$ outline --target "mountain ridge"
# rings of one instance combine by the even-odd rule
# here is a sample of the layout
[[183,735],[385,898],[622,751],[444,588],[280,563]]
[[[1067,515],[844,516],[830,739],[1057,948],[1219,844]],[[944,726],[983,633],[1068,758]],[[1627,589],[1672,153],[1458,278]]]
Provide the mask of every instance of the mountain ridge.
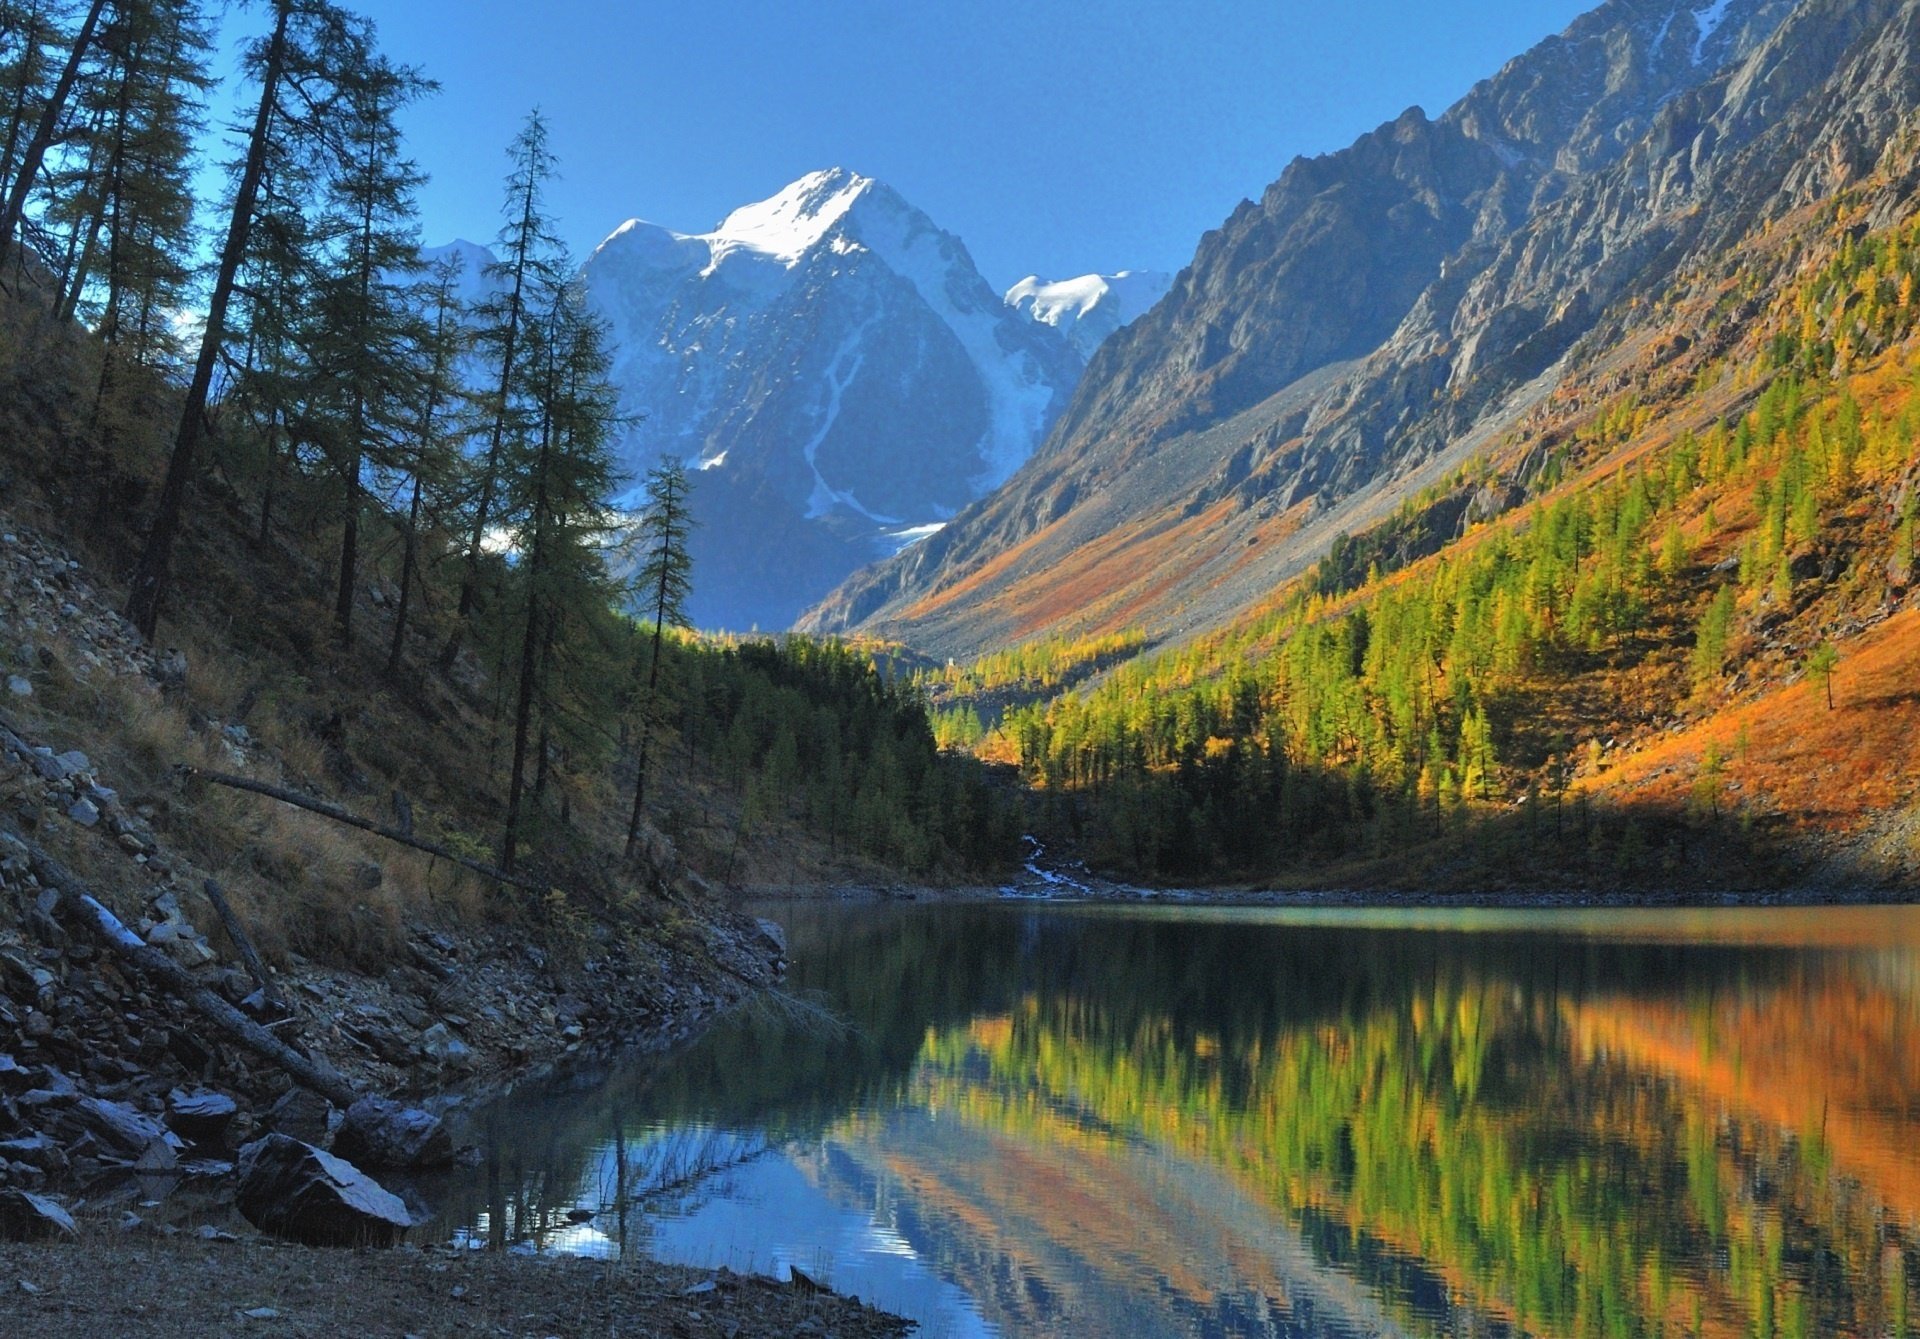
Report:
[[[1165,637],[1213,625],[1315,559],[1339,530],[1363,528],[1485,439],[1496,437],[1550,391],[1557,362],[1601,318],[1592,283],[1565,283],[1565,301],[1535,310],[1518,286],[1541,271],[1543,219],[1562,230],[1555,282],[1591,263],[1617,298],[1621,276],[1658,276],[1660,255],[1643,228],[1645,158],[1709,160],[1726,146],[1687,131],[1703,89],[1720,81],[1800,99],[1839,60],[1851,16],[1869,29],[1887,14],[1825,14],[1825,6],[1749,0],[1707,5],[1611,0],[1503,67],[1435,120],[1414,108],[1336,154],[1297,160],[1263,193],[1208,233],[1160,306],[1101,346],[1058,426],[1010,486],[969,510],[927,545],[853,578],[801,623],[814,631],[863,629],[952,655],[1030,635],[1111,631],[1127,616]],[[1790,14],[1805,10],[1799,41],[1752,66]],[[1758,130],[1736,122],[1712,131],[1740,146]],[[1073,595],[1056,600],[1047,588],[1065,575]]]

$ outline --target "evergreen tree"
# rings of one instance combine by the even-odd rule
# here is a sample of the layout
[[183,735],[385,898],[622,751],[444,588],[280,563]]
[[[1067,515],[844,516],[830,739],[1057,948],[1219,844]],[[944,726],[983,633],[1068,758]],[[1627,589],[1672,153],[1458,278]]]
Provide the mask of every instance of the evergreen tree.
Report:
[[279,157],[326,160],[349,136],[355,109],[349,92],[377,61],[371,25],[326,0],[273,0],[271,31],[248,50],[248,71],[259,92],[237,177],[207,307],[198,356],[182,399],[179,423],[155,513],[131,583],[126,615],[143,637],[152,639],[170,576],[173,549],[182,522],[215,374],[230,337],[228,317],[258,214],[269,163]]
[[425,339],[417,351],[418,368],[414,391],[419,398],[419,415],[410,446],[395,464],[408,480],[409,500],[402,524],[402,557],[397,605],[386,670],[390,676],[400,671],[414,596],[423,518],[460,474],[465,436],[460,426],[465,393],[459,377],[459,361],[468,344],[463,309],[457,290],[464,265],[458,256],[446,256],[433,268],[422,288],[426,304]]
[[409,277],[419,268],[415,192],[425,177],[402,155],[396,111],[433,87],[414,72],[370,55],[349,68],[341,102],[349,109],[336,150],[341,168],[331,176],[331,203],[343,232],[338,256],[322,292],[319,306],[323,381],[339,406],[331,451],[343,496],[334,617],[336,633],[343,644],[350,644],[358,567],[363,473],[368,466],[391,468],[412,425],[414,347],[426,338],[409,300]]
[[556,660],[544,652],[560,640],[565,625],[606,612],[615,594],[604,559],[615,527],[609,501],[619,477],[610,446],[616,417],[615,396],[609,385],[605,329],[587,309],[577,284],[550,290],[538,319],[526,329],[533,417],[526,433],[506,440],[511,449],[503,458],[502,503],[514,522],[519,560],[513,572],[523,608],[508,803],[502,845],[502,867],[513,869],[521,845],[529,747],[536,710],[541,711],[543,735],[559,687],[549,677]]
[[10,182],[4,201],[0,206],[0,267],[4,266],[25,217],[27,203],[48,151],[53,147],[82,68],[92,54],[95,39],[107,7],[106,0],[89,0],[58,78],[44,100],[35,128],[22,149],[17,167],[10,164]]
[[626,839],[626,856],[633,857],[641,823],[657,706],[664,634],[668,627],[690,627],[684,606],[690,593],[691,565],[688,544],[693,523],[687,506],[689,483],[682,463],[666,456],[645,476],[645,503],[637,536],[645,557],[634,584],[635,592],[644,602],[652,623],[645,687],[640,696],[640,736],[633,798]]
[[545,119],[536,108],[509,149],[511,169],[507,182],[507,220],[498,238],[499,260],[486,271],[497,292],[476,309],[476,336],[494,371],[486,411],[489,418],[487,450],[480,464],[465,553],[455,625],[440,661],[445,669],[456,660],[477,596],[481,563],[489,528],[493,524],[505,449],[521,408],[518,402],[528,375],[521,355],[530,312],[540,293],[558,285],[562,271],[556,257],[558,244],[551,221],[544,212],[544,192],[555,171]]

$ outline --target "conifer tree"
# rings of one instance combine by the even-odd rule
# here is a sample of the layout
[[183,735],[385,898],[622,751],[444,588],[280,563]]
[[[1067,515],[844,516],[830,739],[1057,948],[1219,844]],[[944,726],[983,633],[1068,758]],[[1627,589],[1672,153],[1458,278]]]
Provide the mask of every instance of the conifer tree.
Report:
[[191,176],[204,96],[211,83],[206,64],[211,41],[197,4],[180,0],[124,0],[100,42],[108,57],[105,70],[83,90],[81,106],[90,113],[84,144],[84,170],[58,207],[72,221],[59,308],[64,319],[73,319],[86,305],[104,344],[115,354],[125,348],[137,363],[172,354],[171,324],[193,278],[189,261],[193,208]]
[[24,218],[28,200],[48,151],[53,147],[84,64],[91,56],[96,36],[107,7],[106,0],[89,0],[79,27],[72,40],[61,73],[47,96],[32,134],[26,141],[17,167],[13,168],[4,204],[0,204],[0,267],[6,263]]
[[228,317],[262,200],[262,185],[275,158],[325,160],[344,139],[355,110],[347,92],[376,61],[371,25],[326,0],[272,0],[270,31],[248,51],[248,73],[260,91],[236,179],[193,372],[183,395],[178,428],[152,522],[131,583],[126,615],[144,637],[152,639],[170,576],[173,554],[195,468],[213,381],[230,337]]
[[397,465],[409,480],[409,500],[402,526],[402,561],[393,633],[386,668],[388,675],[399,673],[414,595],[423,518],[436,495],[443,495],[459,473],[465,437],[459,426],[465,394],[457,369],[468,342],[464,309],[457,292],[464,264],[457,255],[448,255],[433,268],[421,288],[425,303],[425,338],[417,351],[418,377],[414,388],[421,407],[411,443]]
[[637,537],[645,557],[633,587],[650,615],[652,625],[645,688],[640,697],[640,735],[634,792],[626,840],[626,855],[631,860],[636,848],[643,809],[659,688],[659,677],[666,629],[691,627],[684,607],[691,590],[691,559],[687,548],[693,524],[688,505],[689,484],[684,467],[676,458],[664,457],[647,475],[644,485],[645,501]]
[[501,481],[503,510],[513,518],[519,560],[513,572],[523,605],[508,803],[502,845],[502,868],[513,869],[519,851],[526,798],[527,764],[535,712],[554,701],[559,687],[544,674],[556,662],[542,652],[559,640],[562,628],[575,620],[605,613],[614,594],[604,558],[614,527],[609,501],[618,477],[610,443],[616,416],[604,327],[588,310],[577,284],[549,289],[537,317],[526,329],[531,417],[526,432],[504,440]]
[[10,194],[17,163],[39,107],[49,93],[50,63],[48,52],[59,37],[58,6],[53,0],[8,0],[0,5],[0,52],[0,97],[4,97],[4,137],[0,141],[0,203]]
[[561,270],[556,262],[557,241],[551,221],[544,212],[544,191],[555,170],[545,120],[536,108],[509,149],[511,168],[507,183],[507,219],[498,238],[499,258],[486,272],[498,291],[476,311],[476,335],[492,367],[487,451],[481,460],[464,561],[454,629],[441,656],[442,667],[449,667],[457,657],[477,598],[480,566],[500,484],[504,453],[519,407],[515,402],[523,387],[522,347],[532,305],[541,291],[558,285]]
[[433,87],[414,70],[397,67],[370,53],[345,71],[342,102],[349,109],[336,151],[342,162],[330,182],[331,203],[344,229],[339,254],[322,292],[320,305],[323,379],[337,399],[341,418],[334,428],[332,456],[343,496],[335,605],[335,631],[342,644],[350,644],[359,555],[363,469],[391,465],[411,424],[413,349],[426,338],[408,298],[409,278],[419,268],[415,192],[425,177],[402,153],[396,111]]

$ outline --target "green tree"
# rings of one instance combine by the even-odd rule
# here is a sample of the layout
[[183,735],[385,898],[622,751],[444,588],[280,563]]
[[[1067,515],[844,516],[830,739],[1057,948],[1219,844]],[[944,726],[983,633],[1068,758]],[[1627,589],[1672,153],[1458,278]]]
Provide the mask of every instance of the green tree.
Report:
[[[694,524],[688,508],[689,483],[683,465],[676,459],[664,456],[644,479],[645,500],[636,537],[645,557],[633,584],[636,593],[644,602],[651,624],[644,690],[639,695],[639,741],[634,792],[626,838],[626,854],[630,860],[635,852],[640,830],[655,721],[665,629],[691,627],[685,607],[691,588],[691,560],[687,544]],[[640,664],[636,661],[634,672],[637,679]]]
[[346,114],[337,144],[340,169],[330,177],[329,205],[342,235],[336,258],[320,290],[318,356],[324,385],[338,410],[329,438],[342,501],[334,619],[341,644],[350,644],[357,579],[364,473],[369,464],[391,468],[413,426],[411,408],[416,401],[414,349],[427,340],[410,299],[411,277],[419,270],[416,191],[426,178],[402,152],[396,113],[434,87],[415,72],[369,54],[351,67],[341,92]]
[[4,266],[26,214],[27,203],[49,150],[54,146],[80,73],[90,56],[107,6],[106,0],[89,0],[61,72],[45,99],[32,135],[27,139],[17,168],[13,168],[4,203],[0,205],[0,266]]
[[[606,613],[616,593],[604,561],[614,528],[609,501],[618,478],[610,444],[616,413],[603,325],[588,311],[577,283],[540,294],[542,306],[526,332],[531,377],[528,387],[533,417],[525,432],[509,440],[501,477],[503,510],[513,519],[518,560],[513,571],[523,607],[508,803],[502,846],[502,867],[513,869],[521,842],[531,730],[538,709],[544,742],[558,691],[552,652],[571,623]],[[540,749],[540,768],[546,768],[546,749]]]
[[1829,641],[1823,640],[1809,654],[1806,664],[1807,673],[1811,681],[1823,690],[1829,711],[1835,710],[1833,683],[1840,657],[1837,648]]
[[1718,680],[1725,666],[1736,608],[1736,598],[1732,586],[1723,586],[1709,605],[1696,631],[1695,643],[1691,658],[1692,675],[1695,689],[1703,689]]
[[277,157],[304,158],[330,163],[355,113],[348,90],[377,61],[371,25],[326,0],[273,0],[271,31],[248,50],[247,69],[259,92],[233,191],[195,363],[181,400],[177,431],[153,517],[130,586],[126,615],[143,637],[152,639],[170,578],[173,554],[206,425],[207,402],[231,335],[228,317],[260,209],[269,166]]
[[453,665],[477,600],[481,563],[494,513],[508,439],[525,409],[520,402],[532,369],[523,356],[528,317],[541,292],[554,289],[561,281],[562,269],[557,259],[558,241],[544,205],[544,193],[557,167],[544,118],[537,109],[531,113],[509,149],[510,171],[507,181],[507,220],[498,237],[499,260],[486,271],[497,291],[476,308],[476,340],[494,369],[490,394],[484,408],[489,420],[487,449],[480,462],[466,545],[454,628],[440,659],[443,668]]
[[457,292],[464,264],[457,255],[449,255],[436,264],[420,291],[426,303],[425,340],[416,351],[418,365],[415,392],[419,399],[418,419],[407,451],[395,464],[408,480],[409,501],[402,525],[402,556],[398,598],[386,669],[390,676],[400,672],[414,594],[424,515],[438,509],[434,501],[446,497],[461,473],[464,440],[459,409],[466,397],[459,377],[459,360],[467,345],[464,309]]

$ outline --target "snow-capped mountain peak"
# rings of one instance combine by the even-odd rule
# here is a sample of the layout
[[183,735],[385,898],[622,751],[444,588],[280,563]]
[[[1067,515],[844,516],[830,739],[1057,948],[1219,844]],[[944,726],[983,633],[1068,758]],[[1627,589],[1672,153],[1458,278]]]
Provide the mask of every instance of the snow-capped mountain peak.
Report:
[[856,567],[929,532],[1014,472],[1048,430],[1083,368],[1083,360],[1064,337],[1009,308],[976,269],[964,244],[883,183],[838,167],[804,176],[767,199],[735,210],[710,232],[688,235],[635,218],[602,242],[584,268],[589,299],[611,326],[614,379],[634,426],[621,450],[636,467],[667,453],[698,469],[695,618],[706,626],[782,626]]
[[1116,330],[1143,315],[1169,291],[1173,277],[1162,272],[1124,270],[1112,275],[1090,274],[1056,282],[1029,275],[1006,292],[1005,302],[1038,322],[1062,331],[1086,358]]
[[871,179],[839,167],[805,175],[768,199],[736,209],[712,232],[701,239],[710,243],[716,265],[728,252],[746,250],[791,267],[812,250],[876,183]]

